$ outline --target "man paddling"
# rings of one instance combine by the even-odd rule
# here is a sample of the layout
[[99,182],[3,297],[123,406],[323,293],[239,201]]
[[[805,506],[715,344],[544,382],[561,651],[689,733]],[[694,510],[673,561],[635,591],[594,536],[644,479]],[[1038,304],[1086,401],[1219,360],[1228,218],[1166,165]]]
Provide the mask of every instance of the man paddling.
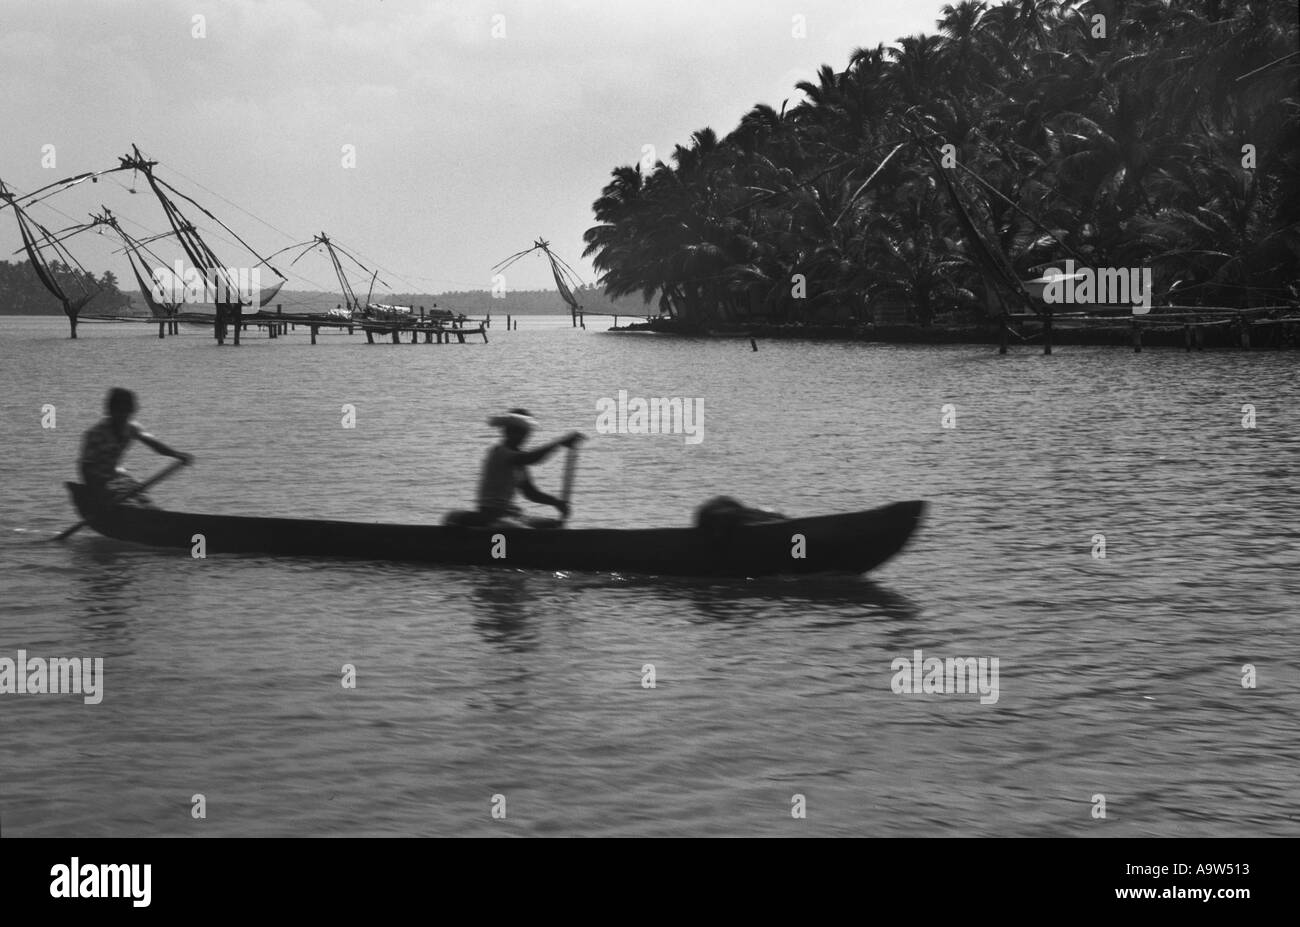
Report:
[[515,501],[516,491],[532,502],[556,507],[563,518],[567,518],[570,509],[567,502],[539,490],[532,481],[527,468],[532,465],[543,462],[562,446],[571,448],[585,437],[577,431],[530,451],[523,450],[522,446],[538,424],[526,410],[516,408],[503,415],[494,416],[487,421],[489,425],[502,429],[504,438],[489,450],[484,460],[478,490],[478,510],[474,512],[455,512],[448,516],[448,523],[468,526],[489,524],[503,520],[519,520],[536,527],[554,525],[550,520],[528,520]]
[[148,504],[142,493],[134,492],[142,485],[119,466],[132,441],[137,440],[161,455],[172,457],[187,464],[193,461],[193,456],[174,450],[147,433],[132,418],[137,409],[135,393],[120,387],[110,390],[106,400],[106,417],[85,432],[82,442],[79,465],[83,482],[95,497],[104,502],[116,502],[131,494],[133,503]]

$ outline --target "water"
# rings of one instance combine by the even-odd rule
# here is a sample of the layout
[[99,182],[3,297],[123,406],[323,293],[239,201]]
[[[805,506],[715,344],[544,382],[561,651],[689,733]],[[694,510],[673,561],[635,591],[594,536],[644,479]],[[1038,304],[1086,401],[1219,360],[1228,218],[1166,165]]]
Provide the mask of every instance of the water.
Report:
[[[490,345],[365,345],[360,336],[294,334],[220,349],[199,329],[160,343],[150,327],[85,324],[73,343],[62,319],[0,319],[0,653],[104,658],[104,701],[88,706],[77,696],[0,695],[0,822],[4,835],[758,834],[763,835],[1295,835],[1299,834],[1300,513],[1294,353],[1203,353],[1076,348],[998,357],[990,347],[936,347],[688,341],[572,330],[567,320],[523,318],[518,333],[492,329]],[[628,576],[269,560],[134,548],[84,532],[63,546],[43,540],[76,520],[60,484],[72,477],[80,432],[96,420],[106,387],[121,384],[141,394],[140,421],[165,441],[196,454],[199,464],[157,487],[157,502],[177,509],[430,523],[471,501],[489,412],[521,404],[542,419],[544,439],[574,428],[594,434],[580,455],[573,526],[684,525],[700,500],[721,492],[792,514],[833,513],[917,497],[931,506],[914,544],[868,579],[689,583]],[[680,436],[594,435],[595,401],[618,393],[705,399],[705,441],[687,446]],[[918,649],[928,656],[999,658],[1000,697],[894,694],[890,662]],[[142,477],[166,462],[137,447],[127,465]],[[559,491],[559,457],[534,471],[541,488]],[[791,818],[792,795],[806,795],[807,820]],[[956,405],[956,429],[940,428],[941,406]],[[357,689],[339,684],[344,663],[357,667]],[[40,427],[45,403],[56,406],[57,428]],[[492,819],[492,795],[505,795],[506,819]],[[356,429],[340,426],[345,403],[356,406]],[[1245,403],[1255,405],[1258,428],[1241,427]],[[206,820],[190,815],[193,795],[206,797]],[[1256,666],[1257,688],[1241,686],[1245,663]],[[643,665],[654,664],[657,688],[642,688]],[[1096,533],[1105,534],[1106,559],[1091,556]]]

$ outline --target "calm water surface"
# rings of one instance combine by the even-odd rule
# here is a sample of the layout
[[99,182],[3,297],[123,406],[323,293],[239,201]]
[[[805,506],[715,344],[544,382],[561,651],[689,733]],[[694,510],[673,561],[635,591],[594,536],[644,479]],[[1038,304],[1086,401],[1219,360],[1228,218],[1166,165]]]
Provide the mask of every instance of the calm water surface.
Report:
[[[669,835],[1300,835],[1300,436],[1295,415],[1297,355],[1061,348],[1053,357],[975,347],[932,347],[687,341],[573,330],[562,320],[526,318],[485,345],[365,345],[361,336],[248,336],[244,346],[219,348],[198,328],[161,343],[147,326],[84,324],[74,343],[62,319],[0,318],[0,653],[104,658],[104,701],[92,707],[76,696],[0,695],[0,823],[4,835]],[[105,388],[120,383],[140,393],[142,424],[200,460],[154,493],[162,506],[203,511],[430,523],[471,502],[491,411],[522,404],[542,419],[544,440],[574,428],[593,434],[579,458],[574,527],[684,525],[700,501],[719,492],[794,514],[833,513],[919,497],[931,507],[913,546],[869,578],[696,583],[619,575],[435,568],[214,556],[204,561],[82,534],[63,546],[43,540],[76,520],[60,483],[73,478],[80,432],[98,418]],[[618,393],[704,398],[706,437],[594,435],[596,401]],[[937,657],[998,657],[1001,697],[894,694],[890,662],[916,649]],[[127,466],[143,477],[166,462],[136,448]],[[560,457],[534,471],[539,486],[558,492]],[[808,819],[791,819],[793,794],[806,795]],[[356,665],[357,689],[339,685],[343,663]],[[956,406],[956,429],[940,428],[941,406]],[[341,428],[343,403],[356,405],[356,429]],[[490,817],[494,794],[506,796],[506,820]],[[194,794],[206,796],[207,819],[190,816]],[[45,403],[56,406],[57,428],[40,427]],[[1240,684],[1245,663],[1257,667],[1257,688]],[[641,687],[645,663],[655,664],[657,688]],[[1241,427],[1245,403],[1255,406],[1258,428]],[[1091,556],[1096,533],[1106,535],[1106,559]],[[1106,796],[1106,820],[1091,816],[1096,794]]]

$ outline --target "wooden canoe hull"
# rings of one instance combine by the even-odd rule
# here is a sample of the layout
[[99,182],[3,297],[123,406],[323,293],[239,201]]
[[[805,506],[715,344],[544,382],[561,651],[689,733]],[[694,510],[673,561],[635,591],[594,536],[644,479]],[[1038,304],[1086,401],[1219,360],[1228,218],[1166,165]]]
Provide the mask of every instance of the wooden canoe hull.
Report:
[[[80,484],[68,483],[75,507],[93,530],[107,537],[158,547],[191,549],[196,535],[203,535],[206,555],[245,554],[358,559],[454,565],[693,576],[754,576],[832,572],[865,573],[901,550],[916,529],[925,506],[921,501],[900,502],[868,511],[735,526],[718,531],[689,528],[620,529],[496,529],[197,514],[128,506],[95,507]],[[794,556],[801,535],[803,557]]]

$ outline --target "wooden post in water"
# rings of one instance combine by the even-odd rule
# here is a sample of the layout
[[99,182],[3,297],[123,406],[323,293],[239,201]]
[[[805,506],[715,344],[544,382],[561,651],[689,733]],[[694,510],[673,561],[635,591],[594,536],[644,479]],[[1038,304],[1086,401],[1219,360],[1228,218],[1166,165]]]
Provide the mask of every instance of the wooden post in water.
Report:
[[368,344],[374,344],[373,331],[369,328],[364,328],[365,333]]
[[1132,342],[1135,353],[1141,353],[1142,349],[1141,328],[1135,316],[1131,322],[1131,326]]
[[391,334],[392,343],[396,344],[400,344],[400,333],[398,328],[394,327]]
[[238,300],[236,296],[236,301],[233,305],[234,321],[234,346],[240,346],[241,330],[243,328],[242,311],[242,304]]
[[1237,318],[1239,329],[1239,335],[1240,347],[1248,352],[1251,348],[1251,341],[1248,321],[1244,317],[1239,315]]
[[580,312],[579,317],[580,325],[581,329],[585,330],[585,313]]
[[511,330],[511,315],[507,313],[507,324],[506,326],[507,330]]
[[313,345],[317,345],[317,337],[319,326],[313,325],[310,329],[310,333],[311,339],[310,343]]
[[1184,336],[1185,352],[1190,353],[1192,349],[1193,339],[1191,323],[1186,323],[1184,329]]
[[165,322],[160,322],[159,324],[158,335],[159,339],[165,339]]
[[1005,355],[1008,349],[1009,325],[1004,315],[1001,320],[1000,327],[999,355]]
[[1203,326],[1198,325],[1194,327],[1194,339],[1197,351],[1204,351],[1204,344],[1205,334]]
[[1049,305],[1046,311],[1044,326],[1044,355],[1052,355],[1052,311]]

